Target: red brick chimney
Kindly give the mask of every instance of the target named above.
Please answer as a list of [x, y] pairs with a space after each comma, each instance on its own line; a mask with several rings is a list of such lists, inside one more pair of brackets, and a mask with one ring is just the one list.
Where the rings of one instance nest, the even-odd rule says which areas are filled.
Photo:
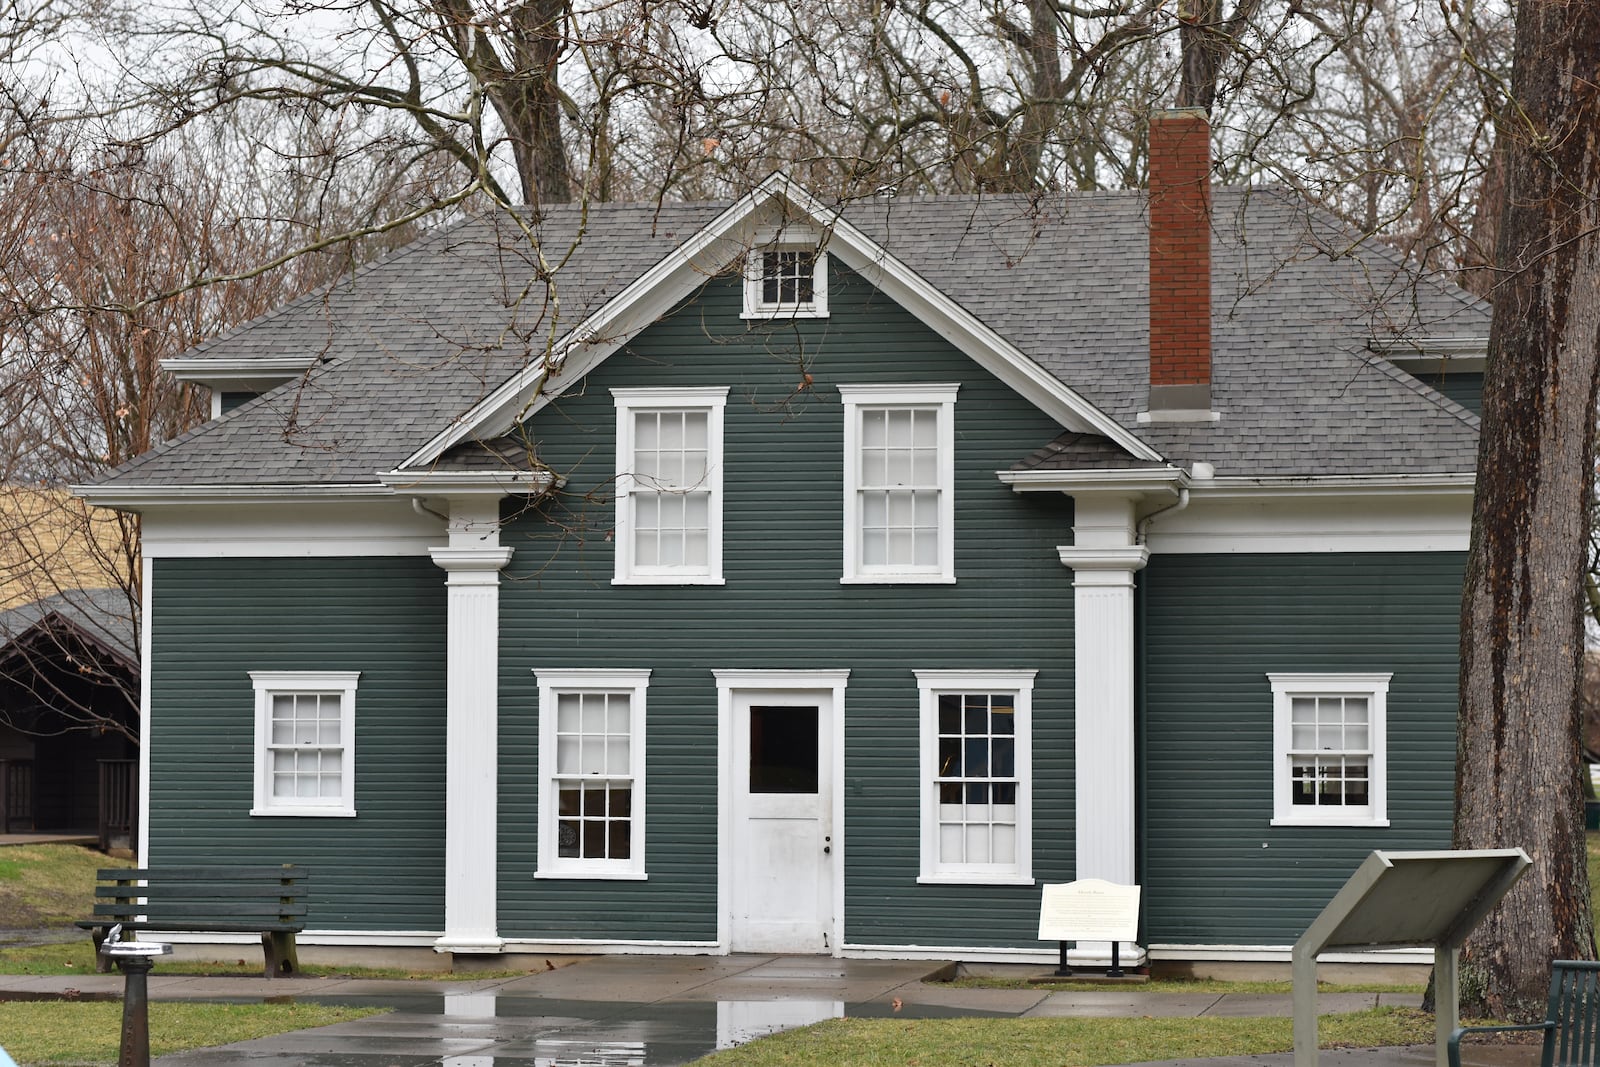
[[1154, 421], [1216, 418], [1211, 413], [1211, 249], [1210, 132], [1206, 111], [1196, 108], [1165, 110], [1151, 114], [1149, 133], [1149, 418]]

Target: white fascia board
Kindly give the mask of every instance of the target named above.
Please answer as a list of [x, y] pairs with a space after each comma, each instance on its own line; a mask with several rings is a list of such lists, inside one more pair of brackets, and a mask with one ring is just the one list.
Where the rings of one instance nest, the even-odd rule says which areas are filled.
[[448, 429], [428, 442], [401, 463], [397, 469], [404, 470], [432, 463], [451, 447], [473, 437], [492, 438], [506, 432], [518, 417], [534, 412], [569, 383], [578, 380], [728, 262], [746, 242], [738, 242], [706, 261], [707, 252], [749, 226], [751, 217], [783, 187], [770, 178], [734, 204], [624, 288], [620, 293], [568, 331], [554, 348], [548, 366], [542, 363], [524, 368], [459, 417]]
[[298, 377], [317, 362], [317, 356], [296, 355], [229, 360], [192, 357], [172, 357], [160, 361], [161, 367], [180, 381], [202, 385], [223, 391], [231, 389], [262, 391]]
[[736, 258], [751, 244], [762, 222], [757, 213], [776, 200], [783, 200], [826, 235], [826, 251], [857, 271], [931, 329], [1069, 430], [1106, 435], [1138, 458], [1159, 461], [1162, 457], [1134, 434], [1103, 413], [855, 227], [843, 221], [837, 212], [802, 190], [783, 175], [775, 173], [568, 332], [552, 352], [553, 373], [544, 365], [530, 366], [508, 380], [398, 466], [402, 470], [430, 464], [451, 447], [471, 437], [493, 437], [505, 432], [517, 419], [531, 415]]
[[1068, 430], [1106, 436], [1137, 458], [1158, 462], [1164, 458], [1141, 439], [1094, 406], [949, 297], [842, 219], [835, 224], [828, 251], [884, 292], [901, 307]]
[[136, 512], [152, 506], [240, 502], [265, 503], [297, 503], [312, 499], [339, 499], [392, 496], [395, 491], [384, 484], [362, 483], [342, 484], [274, 485], [268, 486], [234, 485], [123, 486], [73, 485], [68, 490], [92, 505]]
[[1061, 492], [1070, 494], [1084, 491], [1147, 492], [1164, 490], [1174, 492], [1192, 485], [1190, 474], [1178, 468], [1165, 467], [1145, 470], [1030, 471], [997, 471], [996, 476], [999, 481], [1012, 487], [1014, 492]]
[[1368, 350], [1382, 355], [1397, 366], [1407, 370], [1425, 370], [1442, 373], [1483, 371], [1485, 365], [1488, 346], [1488, 336], [1464, 336], [1457, 337], [1369, 338], [1367, 345]]
[[447, 537], [446, 522], [436, 515], [413, 507], [413, 500], [400, 494], [339, 500], [324, 497], [279, 501], [262, 500], [192, 501], [152, 509], [145, 513], [142, 526], [142, 551], [146, 558], [426, 556]]
[[1193, 480], [1190, 485], [1194, 493], [1216, 498], [1238, 496], [1251, 498], [1301, 496], [1360, 496], [1378, 494], [1406, 494], [1471, 495], [1475, 484], [1475, 474], [1471, 472], [1439, 473], [1286, 477], [1223, 477]]
[[1260, 484], [1242, 479], [1192, 481], [1187, 508], [1157, 514], [1145, 531], [1151, 554], [1216, 553], [1465, 552], [1470, 542], [1472, 491], [1470, 478], [1451, 477], [1432, 480], [1423, 477], [1415, 481], [1328, 479], [1329, 484]]
[[543, 495], [559, 482], [549, 471], [516, 470], [490, 471], [416, 471], [396, 470], [377, 474], [382, 483], [397, 493], [413, 495], [467, 496]]

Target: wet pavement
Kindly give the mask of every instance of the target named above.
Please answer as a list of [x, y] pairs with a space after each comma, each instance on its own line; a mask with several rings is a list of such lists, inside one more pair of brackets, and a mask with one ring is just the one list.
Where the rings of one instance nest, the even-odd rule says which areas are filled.
[[[1107, 1017], [1288, 1016], [1288, 994], [1143, 993], [1135, 985], [1090, 992], [1061, 992], [1044, 986], [1021, 989], [966, 989], [927, 979], [949, 974], [948, 963], [738, 955], [725, 957], [629, 956], [597, 957], [525, 977], [455, 981], [325, 979], [197, 978], [152, 974], [151, 999], [282, 1000], [383, 1007], [389, 1014], [159, 1058], [162, 1067], [524, 1067], [648, 1067], [682, 1064], [760, 1036], [834, 1017]], [[0, 999], [58, 996], [70, 988], [87, 999], [120, 993], [120, 975], [85, 975], [66, 977], [0, 976]], [[1431, 1045], [1413, 1048], [1322, 1052], [1327, 1067], [1425, 1067], [1435, 1061]], [[1338, 993], [1319, 996], [1321, 1013], [1359, 1010], [1381, 1004], [1416, 1006], [1417, 994]], [[1537, 1062], [1536, 1049], [1475, 1049], [1466, 1062], [1474, 1067], [1519, 1067]], [[1293, 1056], [1286, 1054], [1167, 1062], [1163, 1067], [1288, 1067]]]

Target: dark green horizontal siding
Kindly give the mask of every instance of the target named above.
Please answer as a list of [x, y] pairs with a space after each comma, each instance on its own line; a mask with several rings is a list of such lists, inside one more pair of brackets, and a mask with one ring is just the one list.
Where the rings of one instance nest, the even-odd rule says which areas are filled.
[[[1036, 944], [1037, 888], [919, 886], [918, 698], [914, 668], [1036, 668], [1034, 867], [1041, 881], [1072, 876], [1072, 586], [1055, 548], [1070, 540], [1071, 507], [1064, 496], [1014, 495], [994, 475], [1060, 432], [1058, 426], [835, 262], [828, 319], [751, 326], [741, 321], [736, 280], [712, 279], [697, 300], [648, 329], [530, 424], [542, 457], [569, 480], [559, 499], [513, 519], [502, 541], [516, 550], [502, 590], [500, 921], [506, 936], [711, 940], [717, 935], [717, 694], [713, 668], [849, 669], [845, 734], [846, 937], [855, 943]], [[536, 880], [538, 718], [534, 668], [649, 668], [647, 751], [648, 812], [647, 882]], [[842, 586], [842, 411], [836, 386], [842, 383], [962, 382], [956, 406], [956, 585]], [[729, 385], [725, 428], [724, 587], [613, 587], [612, 578], [614, 415], [611, 387]]]
[[[1452, 821], [1459, 595], [1465, 555], [1458, 553], [1284, 555], [1178, 555], [1153, 557], [1142, 576], [1145, 636], [1142, 735], [1144, 747], [1143, 870], [1148, 940], [1159, 943], [1282, 944], [1294, 941], [1371, 849], [1448, 848]], [[1388, 827], [1272, 827], [1273, 701], [1268, 672], [1393, 672], [1387, 702]]]
[[[444, 574], [426, 558], [296, 559], [155, 560], [152, 596], [151, 865], [298, 863], [311, 867], [308, 926], [322, 929], [441, 930], [443, 923], [443, 827], [445, 720]], [[356, 697], [356, 818], [253, 817], [254, 692], [249, 670], [360, 670]]]
[[1414, 375], [1431, 387], [1475, 414], [1481, 415], [1483, 376], [1482, 372], [1457, 372], [1449, 374], [1418, 372]]

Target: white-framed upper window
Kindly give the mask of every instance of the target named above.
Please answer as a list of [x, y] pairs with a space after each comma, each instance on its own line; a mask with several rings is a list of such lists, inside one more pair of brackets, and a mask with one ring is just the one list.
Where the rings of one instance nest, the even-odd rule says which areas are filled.
[[535, 670], [539, 691], [539, 741], [538, 862], [536, 878], [644, 879], [645, 875], [645, 697], [650, 670]]
[[614, 584], [722, 584], [723, 417], [728, 388], [724, 387], [612, 389], [616, 410], [616, 507]]
[[1269, 673], [1274, 702], [1274, 825], [1347, 825], [1386, 826], [1386, 699], [1391, 673]]
[[1031, 698], [1036, 670], [984, 671], [918, 670], [921, 750], [921, 858], [919, 883], [1032, 884], [1031, 855]]
[[958, 384], [838, 386], [844, 410], [844, 583], [954, 583], [954, 410]]
[[828, 258], [813, 233], [805, 232], [764, 235], [745, 256], [742, 317], [748, 319], [827, 317]]
[[252, 815], [355, 817], [355, 697], [359, 672], [323, 671], [249, 671], [255, 691], [255, 778]]

